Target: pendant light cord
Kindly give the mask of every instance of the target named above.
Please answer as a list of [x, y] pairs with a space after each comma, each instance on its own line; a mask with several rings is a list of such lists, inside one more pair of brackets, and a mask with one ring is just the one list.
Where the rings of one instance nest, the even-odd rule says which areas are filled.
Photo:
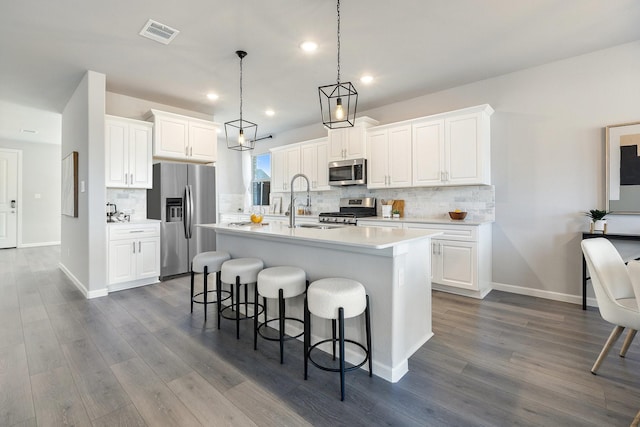
[[340, 81], [340, 0], [337, 0], [337, 82], [339, 85]]
[[242, 131], [242, 121], [243, 115], [242, 117], [243, 103], [243, 92], [242, 88], [243, 70], [242, 63], [243, 65], [243, 57], [240, 57], [240, 128]]

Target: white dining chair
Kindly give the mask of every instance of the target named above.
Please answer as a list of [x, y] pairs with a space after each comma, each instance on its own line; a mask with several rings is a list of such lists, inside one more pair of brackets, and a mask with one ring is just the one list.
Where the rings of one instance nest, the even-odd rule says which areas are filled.
[[[600, 313], [603, 319], [615, 326], [598, 357], [591, 370], [594, 375], [625, 328], [630, 328], [629, 333], [623, 345], [620, 356], [624, 357], [637, 331], [640, 327], [640, 309], [636, 295], [640, 295], [640, 263], [632, 262], [626, 265], [616, 249], [610, 241], [605, 238], [584, 239], [581, 244], [593, 286]], [[634, 293], [634, 283], [637, 288]], [[633, 282], [630, 275], [634, 275]]]

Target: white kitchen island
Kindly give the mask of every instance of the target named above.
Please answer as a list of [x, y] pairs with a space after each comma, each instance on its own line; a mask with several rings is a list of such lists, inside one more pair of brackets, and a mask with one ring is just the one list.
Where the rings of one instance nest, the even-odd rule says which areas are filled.
[[[266, 267], [289, 265], [304, 269], [310, 282], [326, 277], [344, 277], [359, 281], [364, 285], [370, 298], [372, 343], [373, 374], [395, 383], [408, 371], [408, 358], [432, 336], [430, 265], [430, 240], [437, 232], [412, 229], [392, 229], [373, 227], [345, 227], [325, 229], [303, 228], [290, 229], [285, 223], [274, 222], [268, 225], [203, 224], [198, 226], [215, 229], [217, 249], [229, 252], [232, 258], [253, 257], [262, 259]], [[364, 315], [345, 321], [345, 337], [364, 343]], [[312, 317], [312, 343], [331, 336], [331, 322]], [[303, 318], [303, 298], [294, 298], [287, 307], [287, 316]], [[348, 346], [346, 360], [352, 363], [361, 361], [362, 355]], [[276, 315], [276, 308], [269, 312]]]

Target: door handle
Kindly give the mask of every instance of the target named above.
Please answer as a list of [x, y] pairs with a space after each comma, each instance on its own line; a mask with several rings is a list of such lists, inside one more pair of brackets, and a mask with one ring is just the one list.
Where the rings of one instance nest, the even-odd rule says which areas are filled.
[[10, 205], [11, 208], [15, 208], [16, 206], [16, 200], [11, 200]]
[[138, 241], [138, 252], [141, 253], [141, 241]]
[[131, 243], [133, 243], [133, 252], [135, 255], [136, 252], [135, 245], [135, 241]]

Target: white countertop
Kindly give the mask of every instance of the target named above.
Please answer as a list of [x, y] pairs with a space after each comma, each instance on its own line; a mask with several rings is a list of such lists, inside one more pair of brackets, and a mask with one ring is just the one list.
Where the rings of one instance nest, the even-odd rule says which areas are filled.
[[107, 222], [105, 223], [109, 226], [113, 226], [134, 225], [154, 224], [162, 222], [160, 221], [162, 220], [148, 219], [137, 219], [133, 220], [133, 219], [127, 222], [124, 221], [120, 222]]
[[458, 225], [478, 225], [490, 223], [494, 221], [487, 221], [459, 220], [452, 220], [447, 218], [417, 217], [388, 218], [380, 216], [370, 217], [358, 218], [358, 224], [364, 224], [368, 221], [396, 223], [416, 223]]
[[221, 224], [200, 224], [195, 226], [210, 228], [223, 233], [236, 233], [265, 238], [271, 237], [324, 243], [372, 249], [382, 249], [392, 247], [409, 241], [428, 238], [442, 233], [416, 229], [346, 226], [327, 229], [301, 228], [289, 228], [287, 224], [280, 222], [273, 222], [266, 224], [237, 226], [225, 223]]

